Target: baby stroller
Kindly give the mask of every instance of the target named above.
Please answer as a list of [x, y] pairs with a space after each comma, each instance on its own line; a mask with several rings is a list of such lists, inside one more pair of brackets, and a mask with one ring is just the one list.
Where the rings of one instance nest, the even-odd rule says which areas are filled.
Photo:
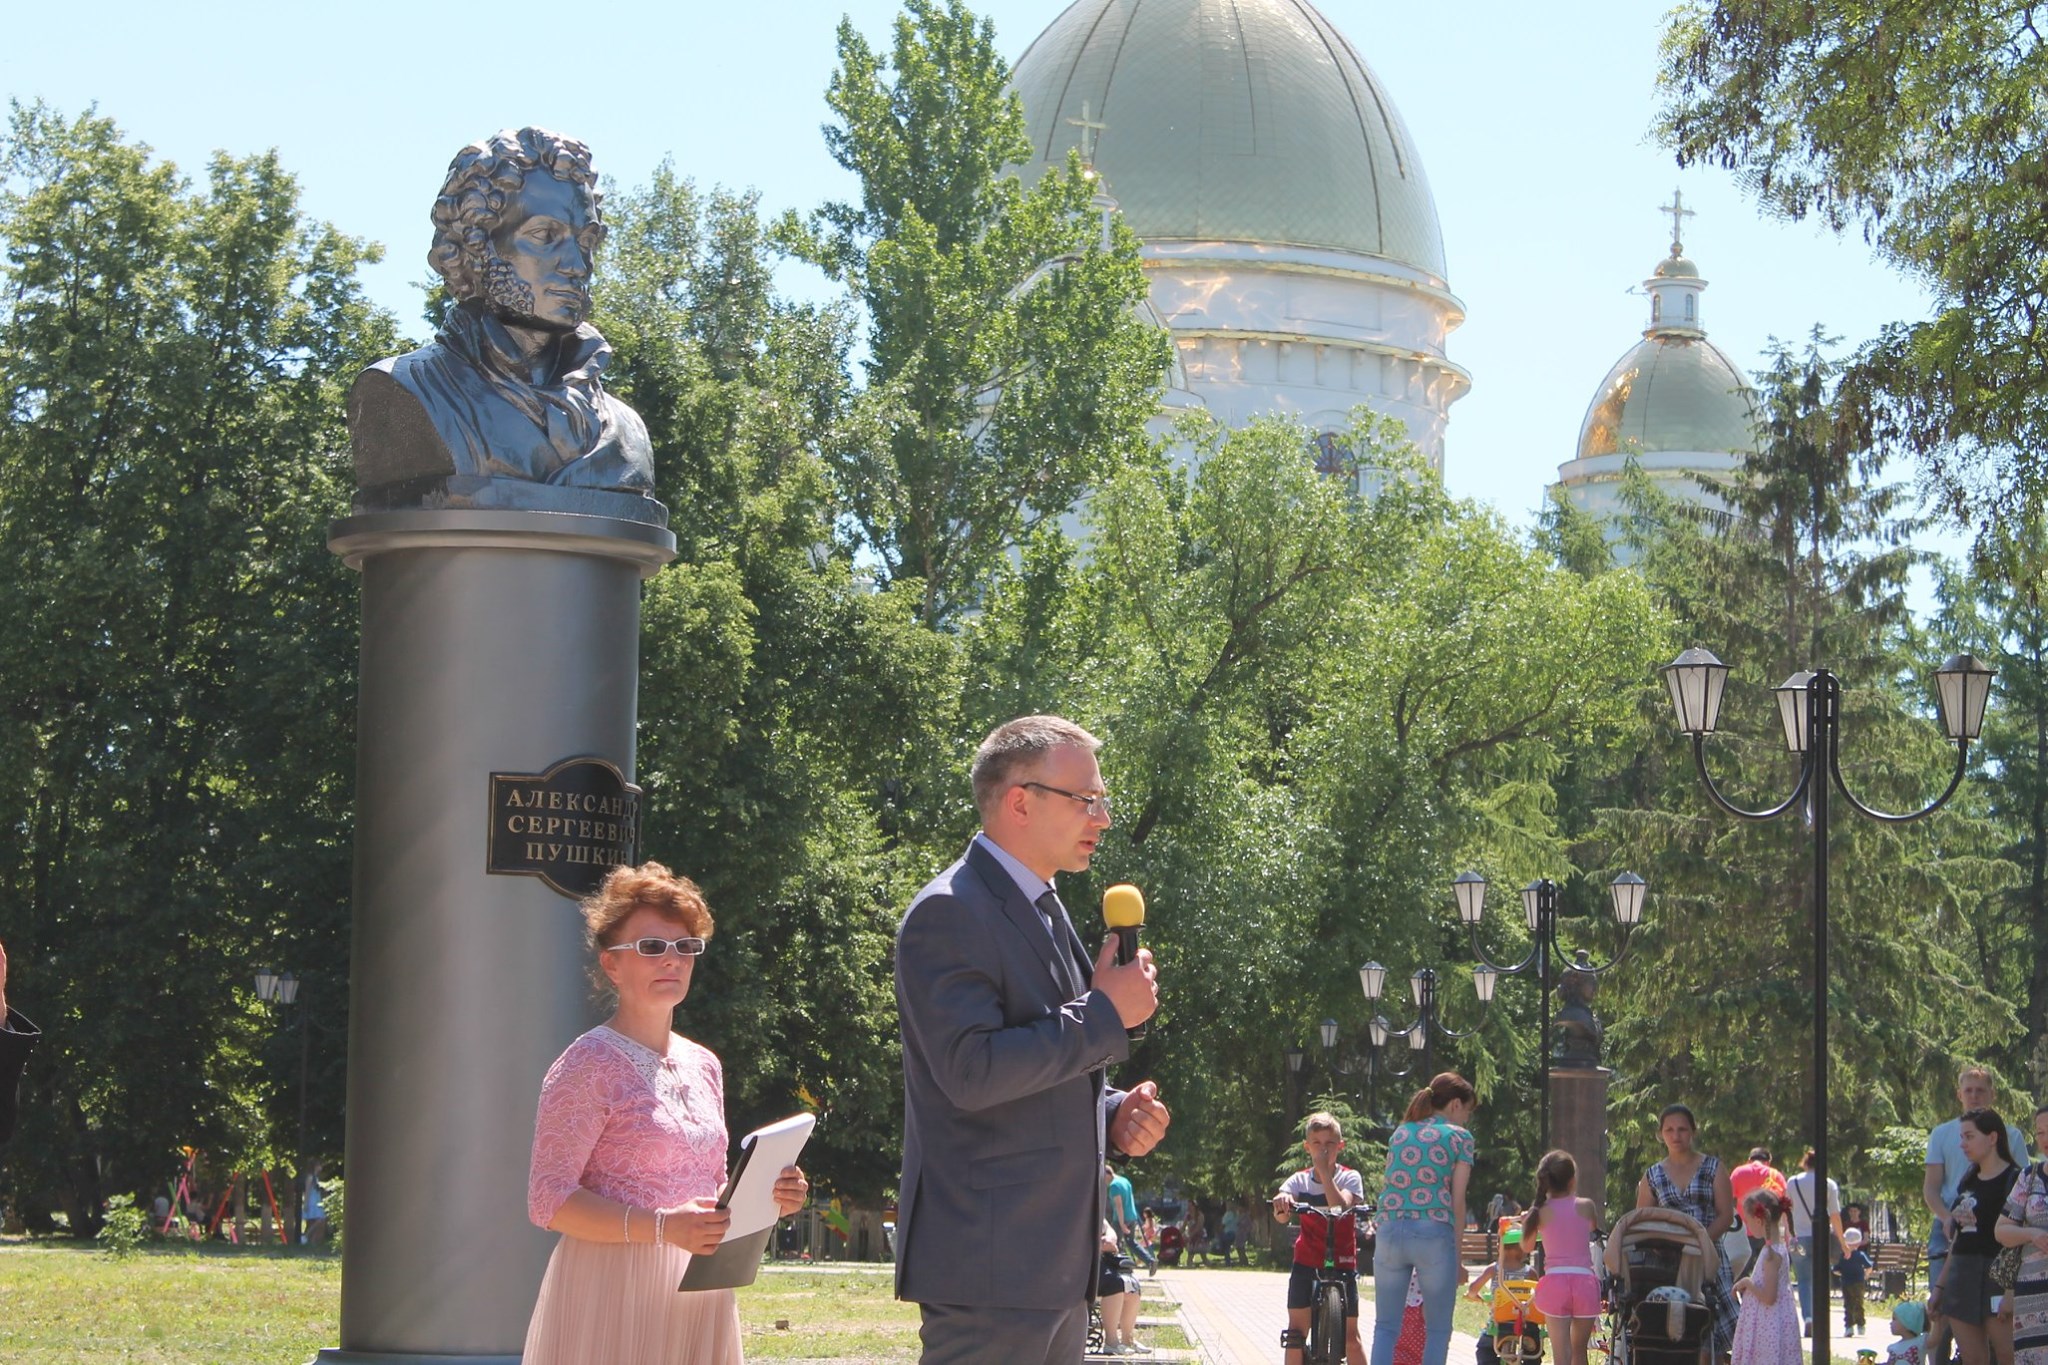
[[1157, 1258], [1160, 1264], [1170, 1267], [1178, 1266], [1185, 1247], [1185, 1235], [1179, 1224], [1169, 1224], [1161, 1228], [1157, 1248]]
[[1687, 1214], [1662, 1207], [1632, 1210], [1617, 1221], [1609, 1233], [1603, 1259], [1609, 1334], [1615, 1365], [1713, 1365], [1713, 1301], [1719, 1297], [1719, 1251], [1702, 1226]]

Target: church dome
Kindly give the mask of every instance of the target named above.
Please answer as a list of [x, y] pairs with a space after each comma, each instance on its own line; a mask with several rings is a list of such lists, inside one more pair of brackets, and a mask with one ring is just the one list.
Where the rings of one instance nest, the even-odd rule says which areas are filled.
[[1617, 361], [1599, 386], [1582, 423], [1576, 458], [1584, 460], [1606, 455], [1669, 452], [1724, 453], [1752, 450], [1756, 416], [1753, 395], [1739, 369], [1702, 335], [1672, 329], [1654, 331]]
[[1677, 278], [1694, 279], [1699, 278], [1698, 268], [1692, 261], [1681, 255], [1673, 254], [1660, 262], [1653, 272], [1654, 276], [1660, 278]]
[[1330, 249], [1397, 261], [1441, 283], [1445, 275], [1441, 230], [1423, 169], [1401, 116], [1357, 51], [1307, 0], [1076, 0], [1025, 52], [1012, 73], [1034, 147], [1026, 175], [1041, 174], [1077, 146], [1103, 177], [1132, 230], [1145, 242], [1216, 241]]

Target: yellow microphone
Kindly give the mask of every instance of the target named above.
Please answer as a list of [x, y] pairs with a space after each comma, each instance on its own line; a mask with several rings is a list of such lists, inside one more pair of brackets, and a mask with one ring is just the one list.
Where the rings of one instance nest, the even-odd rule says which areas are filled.
[[[1106, 889], [1103, 899], [1103, 915], [1106, 927], [1117, 936], [1118, 944], [1114, 961], [1119, 965], [1125, 965], [1135, 960], [1139, 950], [1140, 931], [1145, 919], [1145, 903], [1141, 891], [1132, 884], [1115, 884]], [[1128, 1037], [1134, 1041], [1145, 1037], [1147, 1029], [1144, 1022], [1127, 1031]]]

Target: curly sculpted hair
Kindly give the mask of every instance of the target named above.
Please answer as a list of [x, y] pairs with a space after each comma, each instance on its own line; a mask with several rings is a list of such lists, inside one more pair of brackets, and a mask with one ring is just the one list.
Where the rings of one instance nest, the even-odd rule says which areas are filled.
[[558, 179], [582, 186], [590, 195], [593, 224], [599, 244], [605, 235], [600, 208], [602, 200], [589, 149], [583, 142], [543, 129], [528, 126], [517, 131], [503, 130], [464, 148], [451, 162], [446, 180], [431, 210], [435, 233], [428, 260], [459, 302], [486, 297], [488, 264], [493, 255], [489, 238], [501, 222], [508, 199], [519, 190], [529, 172], [539, 167]]

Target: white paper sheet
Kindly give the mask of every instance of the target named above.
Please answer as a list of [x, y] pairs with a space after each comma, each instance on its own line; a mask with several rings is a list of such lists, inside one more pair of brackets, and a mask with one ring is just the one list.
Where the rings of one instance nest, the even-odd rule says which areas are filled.
[[772, 1227], [780, 1215], [772, 1191], [782, 1169], [796, 1163], [816, 1123], [816, 1116], [806, 1111], [751, 1132], [741, 1140], [742, 1164], [725, 1202], [732, 1218], [726, 1235], [728, 1240]]

